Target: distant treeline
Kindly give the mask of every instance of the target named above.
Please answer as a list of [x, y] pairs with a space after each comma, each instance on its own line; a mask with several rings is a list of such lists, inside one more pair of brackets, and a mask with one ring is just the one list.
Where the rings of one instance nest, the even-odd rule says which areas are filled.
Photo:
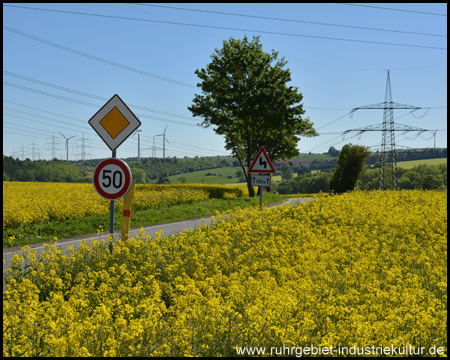
[[50, 161], [44, 160], [32, 161], [29, 159], [21, 160], [3, 155], [3, 181], [9, 181], [54, 182], [69, 182], [76, 183], [93, 181], [91, 177], [89, 180], [87, 171], [82, 169], [70, 162], [55, 159]]
[[[93, 172], [101, 160], [71, 161], [57, 160], [59, 159], [33, 161], [29, 159], [21, 160], [3, 155], [3, 181], [70, 182], [92, 182]], [[191, 172], [213, 169], [228, 166], [239, 167], [239, 163], [235, 158], [215, 156], [217, 157], [174, 158], [143, 158], [139, 161], [135, 158], [124, 159], [131, 169], [135, 183], [154, 183], [173, 175], [179, 175]], [[339, 151], [331, 147], [328, 153], [328, 159], [318, 158], [303, 160], [292, 160], [292, 171], [301, 175], [317, 170], [332, 173], [337, 166], [337, 158]], [[431, 149], [420, 149], [396, 152], [397, 161], [402, 161], [437, 158], [447, 158], [447, 149]], [[374, 152], [365, 164], [372, 168], [378, 168], [381, 154]]]
[[[424, 189], [443, 190], [447, 189], [447, 164], [431, 165], [422, 164], [424, 165], [418, 165], [410, 169], [397, 168], [397, 179], [398, 189]], [[325, 192], [329, 192], [329, 182], [333, 173], [324, 172], [315, 174], [309, 173], [300, 175], [288, 181], [283, 181], [275, 185], [275, 189], [281, 194], [312, 193]], [[367, 190], [374, 190], [379, 188], [379, 169], [366, 169], [363, 173], [357, 183], [356, 189]], [[389, 187], [392, 175], [386, 168], [385, 177], [385, 182], [386, 188]]]
[[[67, 161], [55, 159], [51, 160], [42, 160], [32, 161], [29, 159], [21, 160], [3, 155], [3, 181], [26, 181], [49, 182], [92, 182], [92, 178], [95, 168], [102, 160], [71, 161]], [[125, 159], [132, 172], [134, 180], [138, 183], [145, 183], [156, 182], [158, 179], [173, 175], [228, 166], [239, 166], [239, 163], [230, 157], [203, 157], [199, 158], [186, 158], [182, 159], [172, 158], [161, 159], [155, 158], [143, 158], [139, 161], [135, 158], [129, 159]]]

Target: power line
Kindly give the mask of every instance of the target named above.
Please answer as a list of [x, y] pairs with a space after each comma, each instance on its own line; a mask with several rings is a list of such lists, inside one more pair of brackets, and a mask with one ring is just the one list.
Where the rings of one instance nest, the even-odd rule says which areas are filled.
[[[58, 10], [52, 10], [31, 8], [29, 9], [36, 10], [49, 11], [67, 13], [79, 15], [114, 18], [125, 20], [140, 21], [160, 23], [175, 25], [202, 27], [224, 30], [229, 30], [247, 32], [252, 32], [266, 34], [298, 37], [302, 37], [319, 39], [341, 41], [364, 43], [372, 44], [396, 46], [423, 48], [446, 50], [446, 48], [411, 44], [391, 43], [365, 40], [361, 40], [310, 35], [300, 34], [285, 33], [270, 31], [225, 27], [221, 26], [205, 25], [156, 20], [132, 18], [124, 17], [74, 12]], [[5, 26], [2, 28], [16, 33], [20, 35], [28, 37], [35, 40], [40, 41], [59, 48], [109, 64], [137, 72], [142, 72], [116, 63], [68, 48], [64, 46], [47, 41], [26, 33]], [[150, 76], [160, 78], [167, 81], [178, 83], [185, 86], [194, 87], [171, 79], [163, 78], [153, 74], [146, 73]]]
[[161, 80], [192, 88], [196, 88], [195, 86], [179, 81], [164, 77], [141, 70], [137, 69], [117, 63], [95, 56], [76, 50], [70, 48], [35, 36], [20, 31], [3, 25], [3, 29], [13, 32], [17, 34], [46, 44], [69, 52], [101, 62], [117, 67], [130, 71]]
[[407, 12], [420, 14], [438, 16], [442, 16], [446, 17], [447, 16], [446, 14], [434, 13], [418, 11], [411, 10], [399, 9], [389, 8], [376, 6], [370, 5], [355, 4], [343, 3], [335, 3], [341, 5], [357, 6], [361, 7], [374, 8], [379, 9], [392, 11]]
[[[7, 107], [3, 109], [8, 109], [29, 115], [40, 117], [48, 120], [53, 121], [58, 123], [58, 128], [67, 130], [72, 131], [82, 132], [86, 129], [88, 131], [92, 129], [77, 125], [74, 125], [63, 121], [52, 119], [47, 117], [26, 112]], [[173, 142], [173, 144], [181, 145], [181, 147], [174, 145], [170, 146], [181, 150], [188, 153], [196, 153], [194, 152], [187, 149], [193, 150], [197, 153], [206, 153], [217, 152], [216, 150], [204, 148], [187, 144]], [[29, 121], [38, 123], [54, 127], [55, 125], [45, 122], [31, 119], [26, 117], [10, 114], [4, 112], [5, 115], [11, 116]], [[47, 130], [38, 129], [27, 126], [11, 124], [13, 125], [40, 131], [46, 133], [52, 132], [50, 130], [46, 131]], [[122, 145], [121, 150], [124, 150], [126, 152], [134, 152], [135, 150], [130, 146]], [[74, 130], [60, 125], [65, 124], [78, 129]], [[97, 140], [89, 139], [85, 139], [85, 141], [89, 141], [95, 143], [99, 142]], [[143, 144], [148, 143], [145, 139], [140, 140]], [[59, 115], [54, 113], [53, 113], [55, 115]], [[220, 151], [220, 153], [225, 153]], [[40, 110], [35, 108], [33, 109]]]
[[[173, 142], [175, 144], [181, 145], [182, 147], [170, 145], [172, 147], [183, 150], [188, 153], [196, 153], [186, 149], [194, 150], [198, 153], [206, 153], [217, 152], [216, 150], [199, 147], [181, 143]], [[91, 130], [91, 129], [80, 126], [70, 124], [60, 121], [52, 119], [46, 117], [25, 112], [13, 109], [8, 107], [4, 107], [4, 109], [9, 109], [30, 115], [41, 117], [48, 120], [58, 122], [59, 124], [64, 123], [74, 127], [82, 129], [82, 130], [73, 130], [66, 127], [60, 126], [58, 127], [60, 128], [72, 131], [76, 131], [81, 132], [84, 130]], [[45, 125], [54, 126], [54, 125], [44, 122], [31, 119], [21, 116], [10, 114], [4, 112], [5, 115], [11, 116], [29, 121], [36, 122]], [[122, 145], [121, 149], [130, 152], [136, 151], [130, 146], [126, 146]], [[40, 131], [41, 132], [50, 132], [43, 130], [34, 128], [27, 126], [11, 124], [13, 125]], [[97, 142], [97, 140], [85, 139], [85, 141]], [[144, 144], [149, 142], [148, 141], [142, 140], [140, 141]]]
[[3, 71], [3, 74], [17, 78], [28, 81], [54, 88], [64, 91], [69, 92], [88, 97], [103, 101], [107, 100], [108, 99], [102, 97], [74, 90], [64, 87], [52, 84], [46, 82], [31, 78], [18, 74], [6, 71]]
[[[3, 84], [14, 87], [19, 88], [23, 90], [34, 92], [43, 95], [58, 98], [64, 100], [81, 104], [98, 108], [102, 106], [95, 104], [75, 99], [70, 98], [55, 94], [46, 92], [39, 90], [23, 86], [8, 82], [4, 81]], [[179, 121], [161, 118], [153, 116], [139, 114], [135, 114], [147, 118], [154, 120], [162, 121], [166, 122], [195, 127], [199, 127], [195, 124]], [[131, 104], [130, 107], [134, 107]]]
[[[83, 127], [78, 125], [74, 125], [64, 122], [37, 115], [24, 112], [22, 113], [28, 114], [34, 116], [41, 117], [48, 120], [57, 122], [58, 124], [58, 128], [68, 130], [73, 132], [74, 131], [82, 133], [87, 130], [88, 131], [92, 131], [92, 129], [90, 128]], [[46, 122], [30, 119], [26, 117], [10, 114], [4, 112], [5, 115], [14, 117], [33, 122], [39, 123], [41, 124], [50, 126], [54, 128], [56, 126], [54, 125]], [[83, 130], [76, 130], [59, 125], [61, 124], [61, 123], [69, 125], [69, 126], [82, 129]], [[98, 137], [95, 137], [95, 141], [94, 139], [85, 139], [85, 141], [89, 141], [94, 143], [98, 143]], [[6, 108], [16, 111], [21, 112], [23, 111], [21, 111], [5, 107]], [[127, 146], [122, 144], [121, 148], [127, 148]], [[54, 130], [48, 130], [48, 132], [52, 132]], [[78, 139], [74, 140], [78, 142]], [[39, 130], [42, 131], [46, 131], [44, 130]]]
[[316, 129], [318, 130], [332, 124], [333, 123], [344, 118], [350, 114], [351, 113], [348, 113], [344, 115], [324, 125]]
[[[54, 125], [44, 122], [36, 120], [33, 120], [22, 116], [11, 114], [10, 114], [3, 112], [4, 115], [10, 116], [22, 119], [29, 121], [40, 123], [44, 125], [47, 125], [54, 126]], [[58, 126], [58, 128], [67, 129], [65, 130], [75, 131], [75, 130], [69, 128], [61, 126]], [[78, 126], [69, 124], [69, 126], [78, 127], [80, 126]], [[80, 130], [76, 130], [77, 131], [78, 131], [82, 132]], [[53, 120], [51, 121], [55, 121], [57, 120]], [[36, 114], [35, 116], [37, 116]], [[49, 120], [51, 120], [50, 118]], [[87, 130], [89, 130], [88, 128]]]
[[21, 131], [20, 133], [16, 133], [11, 131], [4, 130], [3, 132], [5, 133], [9, 133], [19, 135], [31, 137], [41, 139], [46, 140], [46, 138], [44, 138], [34, 135], [27, 135], [25, 134]]
[[[20, 124], [20, 125], [8, 122], [9, 121], [3, 121], [3, 124], [7, 124], [2, 126], [5, 128], [10, 128], [17, 131], [22, 129], [25, 128], [33, 130], [33, 132], [37, 133], [38, 135], [42, 135], [47, 136], [47, 131], [44, 131], [44, 130], [31, 127]], [[3, 114], [8, 115], [10, 114], [3, 113]], [[17, 127], [20, 129], [13, 128], [16, 127]], [[11, 127], [12, 125], [13, 127]], [[39, 134], [40, 133], [42, 134]]]
[[[337, 145], [345, 141], [347, 141], [355, 137], [359, 136], [359, 134], [354, 135], [346, 139], [345, 140], [345, 136], [343, 136], [342, 134], [338, 136], [324, 142], [318, 145], [316, 145], [303, 152], [307, 152], [318, 151], [315, 149], [319, 149], [323, 146]], [[339, 138], [342, 138], [342, 140], [338, 142], [334, 141]], [[325, 145], [329, 143], [331, 143], [329, 145]]]
[[364, 27], [347, 25], [326, 23], [300, 20], [271, 17], [253, 15], [232, 13], [215, 11], [195, 9], [182, 8], [178, 7], [158, 5], [152, 4], [141, 4], [135, 3], [134, 5], [146, 6], [163, 8], [195, 12], [199, 12], [208, 13], [231, 16], [243, 17], [270, 20], [289, 22], [303, 23], [316, 25], [338, 27], [350, 28], [355, 29], [376, 31], [391, 32], [418, 35], [428, 36], [443, 37], [447, 37], [446, 35], [423, 33], [397, 30], [376, 28]]
[[[99, 100], [106, 101], [110, 99], [91, 94], [71, 89], [53, 84], [39, 80], [28, 77], [18, 74], [6, 71], [3, 71], [4, 74], [24, 80], [40, 84], [46, 86], [58, 89], [64, 91], [87, 97], [93, 98]], [[157, 113], [163, 115], [171, 116], [185, 119], [192, 120], [192, 117], [185, 116], [162, 111], [140, 106], [131, 104], [128, 104], [128, 106], [142, 110]]]
[[[7, 107], [4, 107], [4, 109], [8, 109], [29, 115], [30, 115], [43, 118], [52, 121], [59, 123], [57, 127], [60, 129], [63, 129], [71, 131], [76, 131], [81, 133], [85, 131], [92, 131], [92, 129], [90, 128], [77, 125], [74, 125], [63, 121], [57, 120], [42, 116], [30, 113], [25, 112], [11, 108]], [[55, 124], [50, 124], [46, 122], [30, 119], [26, 117], [10, 114], [4, 112], [5, 115], [10, 116], [11, 116], [25, 120], [38, 123], [45, 125], [52, 126], [50, 127], [55, 128]], [[70, 126], [71, 127], [76, 128], [78, 129], [76, 130], [62, 126], [60, 125], [62, 124], [66, 124]], [[96, 140], [86, 139], [84, 140], [88, 141], [97, 142], [97, 138], [96, 136]], [[50, 132], [54, 130], [49, 130]], [[42, 131], [44, 130], [39, 130]], [[79, 139], [75, 140], [76, 141]]]
[[[189, 148], [193, 148], [198, 149], [209, 151], [214, 151], [211, 149], [204, 148], [202, 147], [194, 146], [186, 144], [176, 142], [172, 141], [171, 140], [171, 144], [176, 144], [189, 147]], [[225, 153], [224, 151], [223, 153]]]
[[16, 84], [5, 81], [3, 81], [3, 84], [9, 86], [15, 87], [24, 90], [34, 92], [39, 94], [53, 97], [68, 101], [74, 102], [77, 103], [84, 105], [95, 107], [99, 108], [99, 105], [79, 100], [68, 98], [60, 95], [49, 93], [39, 90], [31, 88]]
[[[35, 110], [47, 113], [58, 116], [59, 117], [63, 117], [85, 124], [86, 122], [75, 118], [59, 114], [47, 111], [37, 108], [25, 105], [11, 101], [4, 99], [3, 100], [3, 101], [9, 103], [20, 106]], [[60, 120], [57, 121], [60, 122]], [[14, 110], [17, 111], [19, 110]]]

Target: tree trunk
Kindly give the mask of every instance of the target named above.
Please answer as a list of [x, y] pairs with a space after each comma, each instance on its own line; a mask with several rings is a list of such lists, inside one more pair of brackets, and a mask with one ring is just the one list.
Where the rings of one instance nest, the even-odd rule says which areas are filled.
[[255, 197], [254, 188], [251, 183], [251, 177], [249, 176], [247, 176], [247, 183], [249, 195], [249, 197], [254, 197], [254, 195]]

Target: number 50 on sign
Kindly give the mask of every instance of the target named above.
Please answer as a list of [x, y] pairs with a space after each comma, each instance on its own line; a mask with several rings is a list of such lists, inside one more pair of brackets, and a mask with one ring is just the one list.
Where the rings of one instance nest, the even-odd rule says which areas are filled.
[[123, 197], [128, 191], [130, 187], [132, 175], [128, 165], [122, 160], [115, 158], [110, 158], [102, 161], [96, 168], [94, 174], [94, 187], [99, 195], [107, 200], [117, 200]]

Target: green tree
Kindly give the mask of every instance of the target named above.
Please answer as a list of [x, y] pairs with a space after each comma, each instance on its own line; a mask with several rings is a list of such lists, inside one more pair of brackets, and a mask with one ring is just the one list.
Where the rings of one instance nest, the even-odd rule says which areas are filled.
[[346, 144], [341, 151], [338, 158], [338, 166], [331, 177], [329, 185], [330, 190], [339, 193], [350, 191], [354, 189], [359, 176], [363, 171], [366, 160], [370, 157], [370, 153], [367, 147], [358, 145]]
[[305, 111], [301, 102], [303, 97], [296, 87], [286, 85], [291, 81], [291, 73], [289, 68], [283, 69], [287, 63], [284, 58], [278, 59], [278, 52], [272, 50], [271, 54], [264, 52], [258, 36], [251, 41], [246, 37], [242, 40], [231, 39], [223, 42], [223, 48], [214, 52], [211, 56], [212, 60], [206, 67], [195, 72], [201, 81], [197, 86], [202, 90], [202, 94], [196, 94], [189, 109], [194, 116], [203, 117], [202, 127], [214, 126], [215, 133], [225, 136], [225, 148], [231, 151], [238, 160], [246, 178], [250, 197], [255, 195], [247, 169], [262, 145], [272, 161], [290, 158], [299, 153], [296, 147], [301, 136], [316, 136], [317, 134], [308, 118], [301, 118]]
[[146, 176], [146, 172], [142, 169], [134, 168], [132, 168], [132, 175], [133, 179], [136, 183], [143, 184], [145, 183]]
[[328, 151], [328, 153], [330, 156], [337, 157], [339, 154], [339, 152], [335, 147], [331, 146]]
[[292, 179], [293, 177], [293, 171], [291, 166], [287, 164], [284, 164], [281, 169], [281, 177], [283, 181], [287, 181]]
[[438, 189], [441, 190], [441, 189], [445, 189], [444, 184], [441, 178], [435, 175], [427, 175], [423, 177], [422, 185], [423, 189], [434, 190]]

